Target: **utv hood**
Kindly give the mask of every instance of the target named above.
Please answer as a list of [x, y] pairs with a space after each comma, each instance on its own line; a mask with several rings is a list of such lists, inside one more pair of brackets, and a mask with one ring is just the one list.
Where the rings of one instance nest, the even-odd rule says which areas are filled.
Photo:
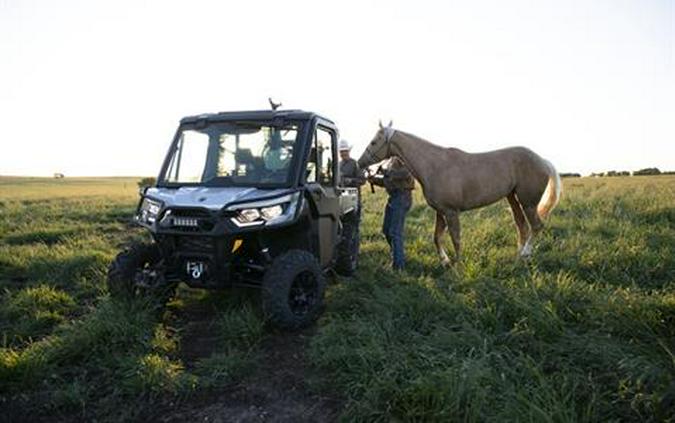
[[147, 190], [145, 194], [146, 196], [163, 202], [164, 208], [179, 207], [183, 207], [206, 208], [212, 210], [219, 210], [232, 203], [238, 203], [265, 199], [283, 195], [287, 193], [296, 191], [288, 188], [272, 189], [264, 189], [249, 187], [185, 187], [175, 188], [153, 187]]

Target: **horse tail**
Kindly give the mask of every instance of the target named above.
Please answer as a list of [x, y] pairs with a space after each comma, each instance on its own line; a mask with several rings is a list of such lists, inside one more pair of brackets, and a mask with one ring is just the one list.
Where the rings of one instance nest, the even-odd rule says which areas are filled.
[[550, 213], [558, 203], [561, 195], [562, 187], [560, 176], [551, 162], [544, 160], [544, 162], [549, 178], [546, 188], [537, 207], [537, 213], [542, 220], [547, 218]]

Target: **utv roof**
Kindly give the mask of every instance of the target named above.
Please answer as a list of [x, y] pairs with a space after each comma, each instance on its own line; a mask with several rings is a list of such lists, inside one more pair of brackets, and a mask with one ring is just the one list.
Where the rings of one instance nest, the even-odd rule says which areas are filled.
[[273, 120], [277, 118], [303, 120], [307, 120], [318, 117], [331, 123], [335, 123], [328, 119], [315, 113], [301, 110], [261, 110], [257, 111], [242, 111], [226, 112], [210, 113], [193, 116], [185, 117], [181, 119], [181, 123], [190, 123], [202, 120], [215, 121], [246, 120]]

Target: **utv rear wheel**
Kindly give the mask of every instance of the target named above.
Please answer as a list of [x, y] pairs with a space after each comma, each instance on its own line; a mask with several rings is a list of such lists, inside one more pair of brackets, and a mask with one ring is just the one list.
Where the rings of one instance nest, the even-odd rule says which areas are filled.
[[335, 266], [335, 271], [342, 276], [351, 276], [355, 273], [358, 263], [358, 258], [360, 239], [358, 215], [354, 212], [344, 218], [342, 222], [343, 227], [342, 238], [337, 248], [337, 256]]
[[275, 259], [263, 278], [262, 294], [263, 308], [266, 316], [274, 326], [287, 330], [296, 330], [312, 324], [318, 317], [322, 311], [325, 285], [325, 281], [319, 265], [315, 257], [308, 252], [301, 250], [290, 250]]
[[154, 299], [161, 305], [165, 304], [173, 295], [176, 285], [167, 283], [160, 267], [161, 257], [160, 251], [156, 244], [148, 244], [136, 243], [119, 253], [108, 269], [107, 285], [111, 296], [116, 300], [125, 300], [142, 297]]

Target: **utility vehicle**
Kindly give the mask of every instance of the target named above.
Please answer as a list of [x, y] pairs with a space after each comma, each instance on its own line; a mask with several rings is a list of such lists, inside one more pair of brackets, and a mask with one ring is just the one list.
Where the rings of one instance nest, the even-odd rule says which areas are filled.
[[263, 311], [273, 324], [283, 329], [297, 329], [313, 323], [322, 311], [326, 274], [332, 271], [348, 276], [356, 270], [358, 245], [357, 217], [358, 199], [357, 189], [339, 186], [337, 153], [338, 129], [332, 121], [314, 113], [297, 110], [267, 110], [206, 114], [182, 119], [154, 186], [142, 189], [134, 221], [149, 231], [153, 242], [132, 244], [117, 256], [110, 266], [107, 281], [110, 293], [115, 299], [142, 296], [154, 297], [163, 303], [172, 296], [178, 283], [183, 282], [192, 287], [214, 289], [241, 286], [261, 287]]

